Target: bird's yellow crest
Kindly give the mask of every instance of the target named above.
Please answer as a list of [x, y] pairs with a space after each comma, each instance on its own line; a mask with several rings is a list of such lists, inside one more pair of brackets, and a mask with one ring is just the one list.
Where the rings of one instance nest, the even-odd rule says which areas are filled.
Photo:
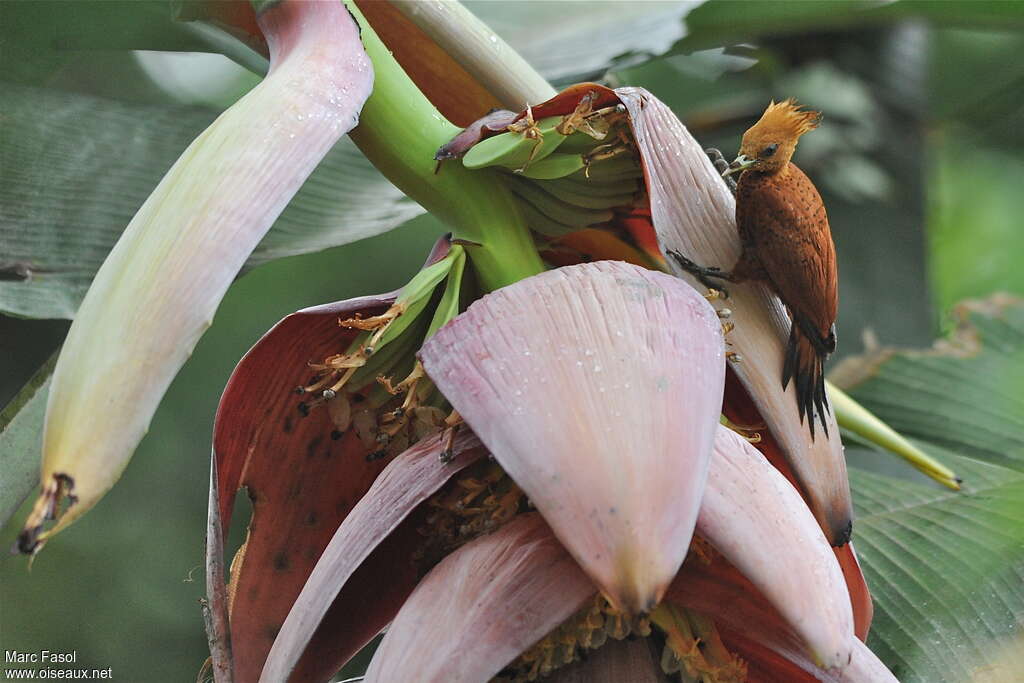
[[821, 120], [821, 113], [802, 109], [803, 105], [799, 104], [794, 98], [789, 98], [779, 103], [771, 102], [758, 122], [749, 131], [771, 130], [776, 134], [788, 139], [795, 139], [817, 127]]
[[820, 112], [803, 110], [794, 98], [790, 98], [780, 103], [772, 101], [758, 122], [746, 131], [742, 140], [740, 155], [748, 160], [745, 167], [759, 172], [772, 173], [785, 170], [801, 135], [817, 127], [821, 118]]

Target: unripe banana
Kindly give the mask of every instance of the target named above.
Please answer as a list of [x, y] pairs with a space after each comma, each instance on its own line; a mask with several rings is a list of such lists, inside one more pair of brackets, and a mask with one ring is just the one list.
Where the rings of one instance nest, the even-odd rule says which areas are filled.
[[462, 159], [463, 165], [470, 170], [494, 166], [502, 166], [512, 169], [522, 169], [547, 157], [565, 140], [565, 136], [557, 132], [556, 127], [561, 121], [562, 116], [544, 118], [523, 132], [511, 131], [488, 138], [473, 146]]
[[622, 194], [636, 194], [643, 190], [644, 186], [639, 177], [613, 180], [586, 178], [575, 176], [554, 179], [540, 184], [546, 188], [550, 185], [556, 185], [563, 186], [573, 192], [586, 195], [603, 196]]
[[569, 204], [540, 189], [537, 184], [523, 179], [511, 178], [509, 186], [514, 193], [542, 214], [554, 221], [572, 227], [581, 228], [611, 220], [613, 213], [607, 210], [590, 209]]
[[641, 177], [643, 169], [631, 155], [624, 154], [612, 158], [592, 161], [584, 168], [571, 176], [575, 178], [586, 179], [604, 180]]
[[543, 160], [531, 162], [520, 174], [528, 178], [543, 180], [562, 178], [583, 169], [585, 164], [581, 154], [565, 154], [560, 151], [552, 154]]
[[599, 185], [588, 187], [564, 182], [560, 179], [541, 184], [542, 189], [557, 198], [571, 205], [592, 209], [608, 209], [621, 206], [631, 206], [635, 199], [635, 189], [629, 190], [629, 183], [610, 185]]
[[604, 144], [604, 140], [598, 140], [584, 132], [580, 131], [576, 131], [567, 137], [560, 149], [562, 153], [579, 154], [588, 152], [598, 145]]
[[521, 201], [518, 206], [522, 212], [525, 222], [532, 231], [551, 238], [557, 238], [582, 229], [581, 226], [572, 226], [557, 222], [548, 216], [542, 213], [526, 201]]

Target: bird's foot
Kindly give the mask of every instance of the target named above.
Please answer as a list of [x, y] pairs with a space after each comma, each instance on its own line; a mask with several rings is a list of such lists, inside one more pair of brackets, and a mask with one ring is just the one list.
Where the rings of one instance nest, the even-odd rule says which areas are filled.
[[703, 267], [698, 265], [677, 251], [669, 249], [668, 254], [677, 262], [681, 269], [691, 274], [696, 278], [711, 292], [716, 292], [715, 298], [720, 298], [724, 299], [728, 298], [728, 292], [721, 284], [712, 282], [710, 278], [715, 278], [721, 280], [729, 280], [730, 276], [719, 268], [715, 267]]
[[730, 164], [725, 158], [721, 151], [716, 148], [708, 148], [704, 150], [706, 154], [732, 194], [735, 196], [737, 189], [737, 184], [735, 179], [730, 175], [725, 174], [730, 171]]

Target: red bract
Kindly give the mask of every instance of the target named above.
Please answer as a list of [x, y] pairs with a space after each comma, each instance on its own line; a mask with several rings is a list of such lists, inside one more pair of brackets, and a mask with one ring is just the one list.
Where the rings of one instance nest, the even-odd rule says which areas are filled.
[[225, 530], [229, 528], [236, 490], [244, 485], [252, 504], [252, 520], [245, 546], [231, 565], [230, 623], [237, 680], [255, 680], [281, 625], [320, 554], [343, 519], [373, 482], [384, 463], [366, 463], [368, 450], [351, 430], [339, 439], [331, 439], [334, 428], [327, 411], [316, 411], [304, 418], [297, 409], [296, 385], [306, 380], [305, 364], [330, 354], [356, 336], [354, 331], [340, 328], [337, 321], [359, 312], [370, 315], [382, 312], [394, 298], [381, 295], [298, 311], [280, 322], [241, 360], [224, 392], [215, 425], [214, 452], [218, 464], [221, 513]]
[[[219, 483], [219, 512], [225, 532], [230, 526], [236, 491], [245, 486], [253, 508], [248, 538], [232, 564], [229, 607], [236, 676], [241, 680], [256, 679], [278, 631], [318, 558], [343, 519], [371, 486], [387, 461], [366, 459], [373, 450], [354, 428], [339, 430], [329, 410], [298, 410], [303, 399], [294, 393], [313, 373], [307, 366], [345, 349], [357, 336], [359, 330], [338, 325], [343, 320], [382, 314], [396, 301], [399, 291], [310, 308], [290, 315], [277, 324], [240, 360], [222, 396], [215, 423], [214, 446]], [[311, 676], [333, 673], [340, 665], [314, 652], [307, 663]], [[427, 267], [448, 255], [449, 243], [441, 239], [428, 259]], [[380, 629], [370, 627], [369, 638]], [[381, 580], [380, 574], [366, 578]]]

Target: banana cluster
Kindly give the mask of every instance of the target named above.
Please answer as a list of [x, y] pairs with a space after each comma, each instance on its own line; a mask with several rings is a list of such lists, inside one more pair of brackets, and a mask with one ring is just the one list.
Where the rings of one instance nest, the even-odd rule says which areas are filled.
[[356, 317], [338, 321], [343, 328], [361, 330], [345, 351], [308, 366], [315, 374], [307, 384], [295, 387], [295, 393], [302, 397], [297, 404], [298, 413], [306, 417], [315, 409], [326, 409], [334, 426], [330, 438], [339, 440], [351, 427], [368, 452], [368, 461], [397, 455], [420, 439], [446, 426], [447, 405], [414, 356], [424, 340], [458, 314], [466, 258], [464, 248], [443, 238], [433, 252], [445, 254], [423, 268], [399, 293], [393, 305], [381, 315], [366, 318]]
[[485, 139], [472, 146], [460, 159], [468, 169], [496, 168], [508, 176], [508, 185], [518, 198], [527, 223], [533, 231], [547, 238], [555, 238], [590, 227], [599, 227], [612, 221], [616, 210], [632, 208], [641, 202], [645, 190], [642, 169], [626, 130], [625, 115], [620, 106], [590, 111], [590, 100], [584, 98], [577, 110], [565, 116], [555, 116], [534, 120], [531, 112], [507, 127], [505, 132]]

